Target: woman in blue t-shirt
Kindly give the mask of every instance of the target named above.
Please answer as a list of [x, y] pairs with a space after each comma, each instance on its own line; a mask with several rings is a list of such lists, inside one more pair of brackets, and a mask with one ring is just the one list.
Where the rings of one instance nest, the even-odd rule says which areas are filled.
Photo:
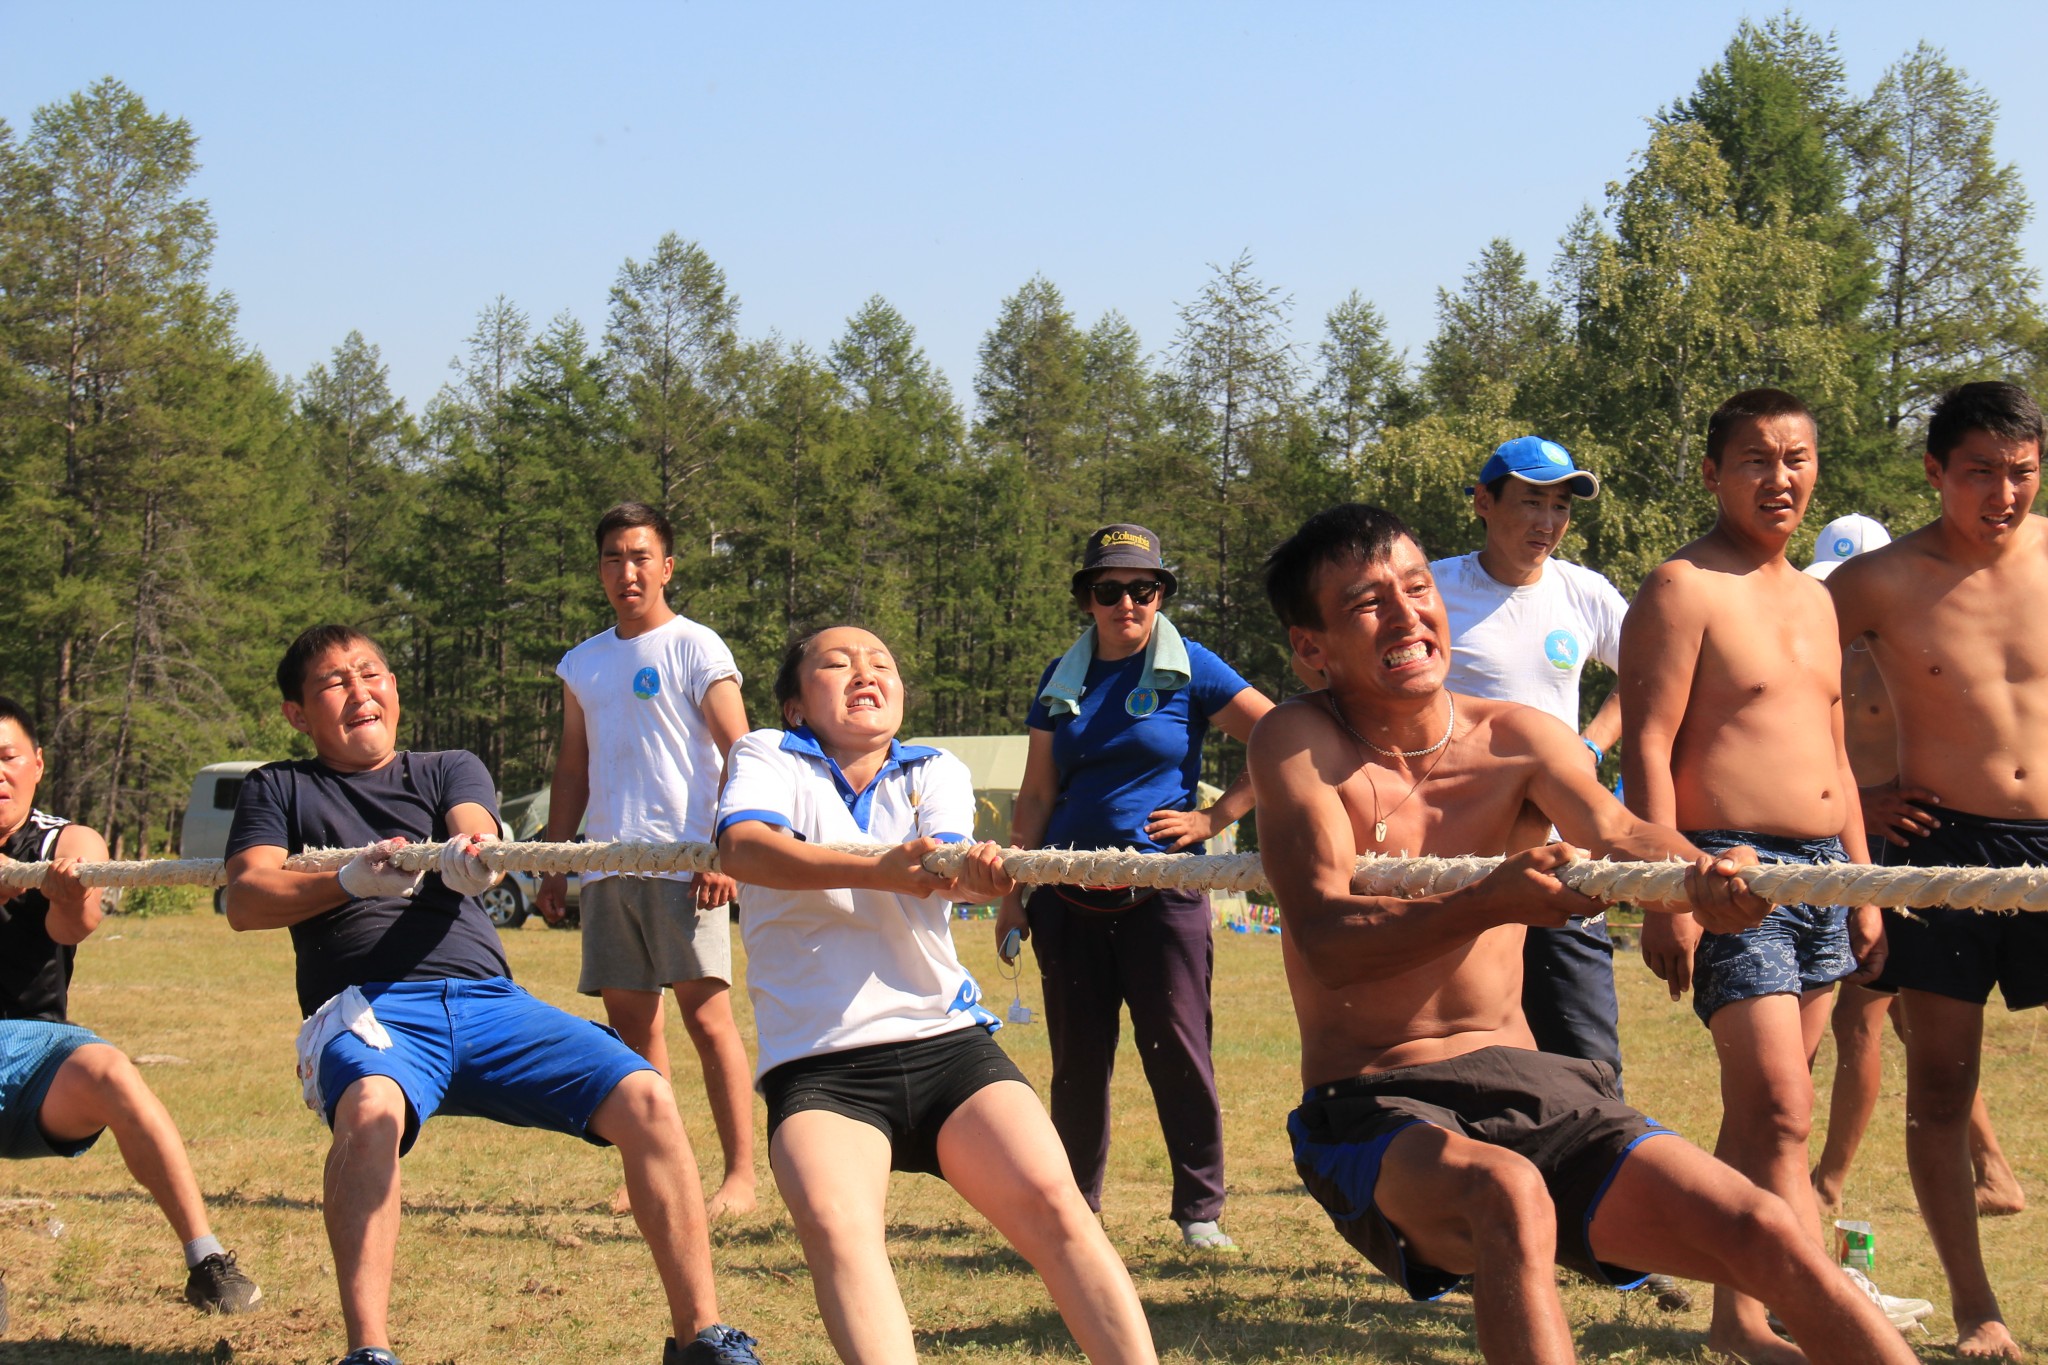
[[[1072, 649], [1046, 669], [1028, 719], [1030, 745], [1025, 776], [1016, 798], [1010, 839], [1017, 847], [1130, 848], [1148, 852], [1203, 851], [1203, 843], [1251, 809], [1249, 775], [1241, 775], [1212, 807], [1196, 809], [1202, 743], [1212, 724], [1242, 742], [1273, 703], [1212, 652], [1181, 636], [1159, 607], [1178, 587], [1152, 531], [1120, 523], [1093, 533], [1071, 589], [1093, 623]], [[1191, 1248], [1228, 1249], [1234, 1245], [1217, 1225], [1224, 1199], [1221, 1115], [1211, 1058], [1212, 912], [1205, 892], [1063, 886], [1006, 896], [996, 924], [999, 945], [1014, 927], [1030, 938], [1041, 970], [1053, 1064], [1050, 1111], [1083, 1195], [1098, 1212], [1109, 1141], [1110, 1085], [1123, 1006], [1127, 1003], [1174, 1172], [1171, 1215]]]

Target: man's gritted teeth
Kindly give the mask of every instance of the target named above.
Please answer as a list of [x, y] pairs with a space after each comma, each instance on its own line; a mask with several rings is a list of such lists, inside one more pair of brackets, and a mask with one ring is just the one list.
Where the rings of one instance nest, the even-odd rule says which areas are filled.
[[370, 712], [359, 714], [344, 721], [344, 728], [351, 732], [367, 728], [382, 722], [383, 717], [381, 712]]
[[1435, 652], [1435, 645], [1430, 641], [1425, 639], [1412, 641], [1388, 650], [1383, 655], [1383, 665], [1391, 671], [1429, 659]]

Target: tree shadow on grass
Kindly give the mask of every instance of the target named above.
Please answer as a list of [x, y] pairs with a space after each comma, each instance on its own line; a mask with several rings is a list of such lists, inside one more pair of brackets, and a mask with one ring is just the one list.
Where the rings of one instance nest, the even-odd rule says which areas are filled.
[[[1254, 1295], [1232, 1297], [1227, 1304], [1147, 1301], [1144, 1307], [1161, 1355], [1176, 1351], [1234, 1361], [1299, 1360], [1304, 1357], [1402, 1362], [1412, 1365], [1465, 1365], [1477, 1356], [1469, 1305], [1373, 1304], [1348, 1299]], [[994, 1318], [940, 1325], [920, 1324], [915, 1332], [919, 1353], [1002, 1350], [1071, 1357], [1072, 1339], [1058, 1313], [1043, 1301]]]
[[0, 1339], [0, 1358], [12, 1365], [213, 1365], [220, 1357], [213, 1351], [165, 1351], [136, 1348], [114, 1343], [87, 1341], [66, 1337], [9, 1336]]

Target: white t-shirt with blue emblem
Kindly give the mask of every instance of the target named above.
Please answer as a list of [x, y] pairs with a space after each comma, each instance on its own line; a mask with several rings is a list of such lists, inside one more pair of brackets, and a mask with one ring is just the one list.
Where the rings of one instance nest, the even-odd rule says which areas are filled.
[[[705, 694], [716, 680], [742, 677], [728, 648], [712, 629], [679, 615], [662, 625], [630, 639], [621, 639], [613, 628], [578, 645], [564, 656], [556, 670], [582, 710], [588, 735], [590, 792], [585, 827], [591, 841], [709, 842], [723, 761], [700, 710]], [[611, 874], [583, 873], [585, 883]], [[687, 873], [649, 874], [686, 880]]]
[[[921, 1040], [976, 1026], [994, 1030], [1001, 1023], [979, 1004], [981, 989], [959, 960], [950, 934], [951, 903], [938, 896], [921, 898], [867, 889], [785, 891], [746, 884], [738, 895], [739, 919], [748, 959], [746, 977], [757, 1033], [757, 1079], [784, 1062], [848, 1049]], [[753, 731], [735, 744], [718, 810], [717, 830], [748, 820], [781, 827], [808, 841], [900, 843], [919, 836], [955, 843], [971, 836], [976, 808], [971, 775], [960, 759], [941, 749], [892, 743], [890, 756], [868, 786], [856, 794], [807, 728]]]
[[1583, 566], [1551, 558], [1536, 583], [1512, 587], [1490, 577], [1475, 553], [1433, 561], [1431, 568], [1448, 614], [1453, 649], [1446, 686], [1455, 693], [1527, 704], [1549, 713], [1576, 732], [1579, 727], [1579, 679], [1587, 657], [1613, 668], [1618, 666], [1621, 628], [1629, 603], [1604, 576]]

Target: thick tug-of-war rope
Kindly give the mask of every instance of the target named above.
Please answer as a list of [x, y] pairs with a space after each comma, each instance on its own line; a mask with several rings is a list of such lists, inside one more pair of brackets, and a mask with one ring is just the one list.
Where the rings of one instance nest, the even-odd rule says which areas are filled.
[[[1886, 867], [1836, 863], [1827, 866], [1767, 865], [1749, 870], [1744, 879], [1755, 894], [1776, 904], [1871, 904], [1898, 909], [1933, 907], [2012, 912], [2048, 910], [2048, 868]], [[1257, 855], [1208, 856], [1109, 851], [1011, 850], [1002, 857], [1006, 873], [1021, 883], [1251, 891], [1270, 891]], [[481, 859], [495, 870], [530, 873], [625, 873], [717, 871], [716, 846], [703, 843], [500, 843], [482, 845]], [[1479, 881], [1500, 864], [1501, 858], [1360, 857], [1352, 886], [1357, 893], [1411, 897], [1460, 888]], [[1648, 903], [1683, 901], [1684, 863], [1583, 859], [1555, 873], [1567, 886], [1601, 901]], [[78, 876], [88, 886], [111, 888], [182, 885], [209, 887], [225, 884], [221, 860], [81, 863]], [[324, 848], [293, 856], [285, 866], [300, 871], [336, 871], [360, 850]], [[41, 885], [48, 863], [0, 863], [0, 887], [10, 891]], [[441, 844], [421, 843], [397, 849], [392, 862], [406, 871], [433, 870]], [[953, 844], [927, 856], [926, 868], [942, 877], [957, 873], [967, 846]], [[839, 852], [880, 852], [885, 845], [850, 843], [827, 845]]]

